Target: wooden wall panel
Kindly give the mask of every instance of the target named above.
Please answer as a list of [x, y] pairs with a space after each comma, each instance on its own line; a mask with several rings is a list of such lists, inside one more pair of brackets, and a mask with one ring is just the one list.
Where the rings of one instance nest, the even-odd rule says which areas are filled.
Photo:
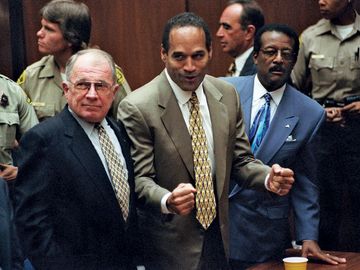
[[26, 66], [40, 59], [42, 55], [38, 51], [36, 32], [40, 29], [41, 25], [40, 20], [41, 22], [41, 17], [39, 14], [40, 9], [49, 1], [47, 0], [23, 0], [23, 10], [24, 30], [24, 34], [26, 57]]
[[284, 0], [274, 0], [270, 1], [266, 0], [257, 0], [259, 4], [260, 4], [264, 11], [266, 23], [283, 23], [287, 24], [296, 30], [300, 34], [306, 27], [315, 23], [321, 18], [320, 15], [317, 1], [311, 0], [292, 1]]
[[0, 27], [1, 31], [0, 46], [0, 73], [9, 77], [12, 77], [12, 68], [11, 45], [10, 28], [9, 13], [9, 9], [8, 0], [0, 0]]

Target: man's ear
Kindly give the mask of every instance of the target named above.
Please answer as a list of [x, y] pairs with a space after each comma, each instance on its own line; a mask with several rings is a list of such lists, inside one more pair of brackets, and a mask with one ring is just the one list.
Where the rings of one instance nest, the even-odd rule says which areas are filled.
[[115, 97], [115, 95], [117, 91], [118, 91], [120, 86], [116, 83], [113, 87], [114, 99]]
[[256, 30], [256, 27], [253, 25], [251, 24], [247, 26], [245, 38], [248, 40], [252, 40], [254, 38]]
[[257, 60], [258, 54], [257, 52], [253, 52], [253, 60], [254, 64], [258, 65], [257, 64]]
[[212, 51], [212, 46], [210, 46], [209, 51], [209, 60], [213, 59], [212, 58], [212, 54], [213, 50]]
[[163, 62], [165, 63], [168, 55], [167, 54], [167, 53], [163, 47], [164, 46], [161, 46], [160, 55]]
[[62, 84], [62, 86], [64, 94], [66, 94], [69, 90], [69, 88], [67, 82], [63, 81]]

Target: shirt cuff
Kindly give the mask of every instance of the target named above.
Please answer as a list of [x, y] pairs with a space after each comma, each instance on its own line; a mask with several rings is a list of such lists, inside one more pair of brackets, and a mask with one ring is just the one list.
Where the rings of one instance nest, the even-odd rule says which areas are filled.
[[267, 174], [267, 175], [264, 182], [265, 187], [268, 191], [272, 191], [271, 190], [269, 186], [269, 178], [270, 174]]
[[172, 192], [170, 192], [166, 194], [162, 197], [161, 202], [161, 212], [164, 214], [172, 214], [171, 210], [170, 212], [169, 209], [167, 207], [166, 203], [168, 198], [170, 197], [171, 193]]

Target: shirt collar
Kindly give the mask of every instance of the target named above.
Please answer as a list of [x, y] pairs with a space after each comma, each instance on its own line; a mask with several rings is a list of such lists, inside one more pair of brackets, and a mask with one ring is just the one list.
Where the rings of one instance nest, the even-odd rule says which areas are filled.
[[[317, 35], [321, 35], [323, 34], [331, 31], [332, 33], [336, 32], [335, 27], [336, 26], [332, 24], [330, 20], [325, 19], [321, 19], [320, 22], [322, 22], [321, 26], [314, 30]], [[360, 16], [355, 10], [355, 15], [356, 15], [353, 28], [352, 34], [348, 35], [347, 38], [351, 37], [351, 36], [357, 32], [360, 32]]]
[[269, 93], [271, 96], [274, 103], [278, 106], [281, 100], [286, 87], [286, 83], [282, 86], [274, 91], [268, 92], [258, 79], [258, 76], [257, 73], [254, 79], [254, 86], [253, 101], [259, 100], [260, 99], [267, 93]]
[[[173, 81], [168, 73], [166, 67], [165, 70], [165, 74], [174, 93], [177, 100], [180, 105], [183, 105], [187, 103], [191, 97], [192, 93], [191, 91], [185, 91], [183, 90]], [[203, 81], [202, 81], [198, 88], [195, 91], [196, 94], [200, 105], [206, 103], [206, 99], [203, 88]]]
[[[95, 127], [94, 129], [95, 124], [93, 123], [88, 122], [79, 117], [69, 106], [68, 109], [69, 111], [83, 129], [87, 135], [87, 136], [91, 136], [94, 131], [95, 133]], [[104, 127], [108, 125], [107, 120], [105, 118], [99, 123]]]
[[241, 71], [242, 70], [244, 66], [246, 61], [253, 51], [253, 47], [248, 48], [244, 53], [243, 53], [237, 57], [235, 59], [236, 69]]

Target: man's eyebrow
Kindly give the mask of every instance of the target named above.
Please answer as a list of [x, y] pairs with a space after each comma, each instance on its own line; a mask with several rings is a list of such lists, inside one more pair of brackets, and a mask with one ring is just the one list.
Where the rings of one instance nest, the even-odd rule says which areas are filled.
[[227, 23], [223, 22], [219, 22], [219, 25], [224, 26], [231, 27], [231, 25]]

